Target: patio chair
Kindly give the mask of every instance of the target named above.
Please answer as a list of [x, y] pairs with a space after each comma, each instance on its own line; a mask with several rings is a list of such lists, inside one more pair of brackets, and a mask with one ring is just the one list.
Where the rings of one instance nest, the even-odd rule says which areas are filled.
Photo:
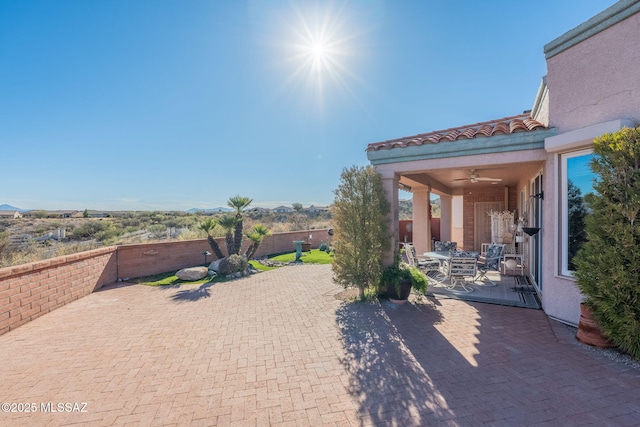
[[404, 246], [405, 250], [404, 254], [408, 264], [417, 267], [424, 272], [427, 278], [436, 280], [434, 278], [429, 276], [429, 272], [440, 272], [440, 264], [438, 260], [427, 257], [421, 257], [416, 255], [415, 248], [412, 244], [405, 244]]
[[472, 292], [474, 288], [467, 288], [467, 279], [469, 278], [473, 281], [475, 278], [477, 271], [477, 259], [474, 257], [461, 257], [457, 256], [450, 259], [448, 268], [449, 270], [450, 283], [444, 287], [449, 290], [454, 290], [458, 284], [464, 292]]
[[501, 262], [504, 254], [505, 246], [504, 244], [491, 244], [488, 248], [485, 256], [478, 261], [478, 276], [475, 280], [485, 280], [489, 283], [477, 283], [478, 285], [485, 286], [498, 286], [495, 282], [490, 279], [487, 275], [489, 271], [495, 271], [500, 272]]
[[436, 241], [435, 240], [434, 245], [435, 252], [451, 252], [456, 251], [457, 247], [457, 242], [445, 241]]

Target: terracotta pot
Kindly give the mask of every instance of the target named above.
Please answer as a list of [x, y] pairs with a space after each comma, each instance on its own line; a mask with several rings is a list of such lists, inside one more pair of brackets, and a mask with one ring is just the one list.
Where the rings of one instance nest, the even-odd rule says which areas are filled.
[[309, 252], [311, 249], [311, 244], [309, 243], [303, 243], [302, 246], [302, 251], [305, 252]]
[[403, 304], [407, 302], [410, 293], [412, 288], [412, 283], [410, 279], [405, 279], [400, 282], [399, 290], [399, 294], [395, 285], [388, 285], [387, 295], [392, 303], [397, 304]]
[[601, 348], [608, 348], [616, 346], [603, 334], [600, 328], [594, 320], [592, 312], [585, 304], [581, 303], [580, 308], [581, 312], [576, 339], [582, 343]]

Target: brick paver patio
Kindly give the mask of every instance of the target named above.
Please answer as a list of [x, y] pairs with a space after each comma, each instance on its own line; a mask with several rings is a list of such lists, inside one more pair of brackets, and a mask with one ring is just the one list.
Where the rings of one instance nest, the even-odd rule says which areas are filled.
[[[221, 284], [160, 289], [137, 285], [111, 286], [57, 310], [0, 337], [0, 402], [14, 403], [14, 409], [35, 409], [35, 413], [0, 413], [0, 425], [297, 425], [305, 426], [432, 425], [595, 425], [640, 425], [640, 372], [577, 343], [566, 326], [549, 321], [542, 311], [444, 299], [426, 299], [418, 303], [399, 306], [365, 303], [346, 304], [333, 297], [341, 289], [332, 282], [331, 266], [292, 266]], [[87, 412], [55, 412], [58, 403], [79, 403], [65, 408]]]

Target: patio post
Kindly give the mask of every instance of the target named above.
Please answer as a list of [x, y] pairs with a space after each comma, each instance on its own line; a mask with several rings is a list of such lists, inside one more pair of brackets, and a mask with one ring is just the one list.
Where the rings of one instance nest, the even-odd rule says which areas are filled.
[[[452, 237], [451, 233], [452, 227], [452, 197], [449, 195], [441, 194], [440, 197], [441, 206], [440, 229], [440, 241], [450, 241]], [[463, 242], [458, 242], [461, 247]]]
[[394, 253], [399, 244], [399, 205], [398, 201], [399, 177], [394, 171], [384, 170], [378, 172], [381, 177], [383, 186], [385, 190], [387, 198], [391, 205], [391, 211], [389, 219], [390, 244], [390, 250], [383, 259], [383, 265], [386, 266], [393, 264]]
[[429, 200], [430, 198], [430, 187], [414, 187], [412, 190], [413, 218], [413, 244], [418, 255], [431, 250], [431, 224], [429, 212], [430, 206]]

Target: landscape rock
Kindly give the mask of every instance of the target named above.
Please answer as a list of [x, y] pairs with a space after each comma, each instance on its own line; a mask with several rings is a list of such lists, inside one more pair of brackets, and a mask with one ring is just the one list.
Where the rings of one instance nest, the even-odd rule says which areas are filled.
[[208, 275], [208, 267], [192, 267], [190, 268], [185, 268], [178, 271], [176, 275], [179, 279], [184, 280], [190, 281], [202, 279]]
[[209, 266], [209, 270], [212, 270], [216, 272], [219, 272], [220, 266], [222, 259], [220, 259], [213, 261]]

